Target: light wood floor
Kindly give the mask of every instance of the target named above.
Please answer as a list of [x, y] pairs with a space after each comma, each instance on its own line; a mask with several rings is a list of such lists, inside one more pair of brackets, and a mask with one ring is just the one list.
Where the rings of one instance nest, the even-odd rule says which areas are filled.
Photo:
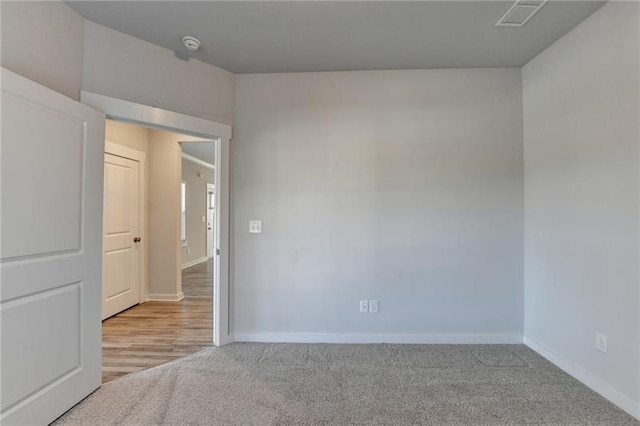
[[184, 299], [179, 302], [147, 302], [129, 309], [104, 321], [102, 329], [102, 373], [103, 383], [132, 372], [155, 366], [198, 351], [213, 344], [212, 304], [212, 276], [213, 260], [182, 270], [182, 280]]

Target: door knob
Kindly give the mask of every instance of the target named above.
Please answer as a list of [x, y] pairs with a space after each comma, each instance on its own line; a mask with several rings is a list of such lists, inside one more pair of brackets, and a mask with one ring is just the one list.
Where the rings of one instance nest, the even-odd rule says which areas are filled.
[[134, 243], [136, 243], [141, 241], [141, 238], [140, 237], [136, 237], [133, 239]]

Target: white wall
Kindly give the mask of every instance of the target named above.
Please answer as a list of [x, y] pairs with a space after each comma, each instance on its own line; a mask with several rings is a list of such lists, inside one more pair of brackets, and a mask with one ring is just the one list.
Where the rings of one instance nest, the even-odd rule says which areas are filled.
[[[523, 328], [523, 199], [521, 82], [519, 69], [497, 69], [237, 75], [233, 153], [233, 272], [236, 339], [270, 338], [269, 333], [389, 334], [383, 340], [444, 341], [518, 340]], [[379, 315], [358, 314], [359, 299], [379, 299]], [[248, 220], [263, 219], [263, 234], [248, 233]]]
[[[640, 358], [638, 241], [639, 87], [640, 83], [638, 61], [639, 16], [637, 4], [613, 2], [606, 5], [523, 68], [525, 171], [525, 336], [560, 361], [593, 387], [639, 417]], [[608, 355], [597, 352], [594, 347], [596, 331], [608, 334]]]
[[84, 19], [63, 3], [58, 1], [37, 2], [17, 1], [1, 1], [0, 6], [1, 20], [0, 31], [1, 35], [0, 60], [3, 67], [78, 101], [80, 95], [83, 67]]
[[187, 62], [177, 59], [174, 52], [89, 21], [85, 24], [85, 45], [83, 90], [161, 108], [228, 124], [233, 123], [234, 95], [234, 74], [194, 59]]

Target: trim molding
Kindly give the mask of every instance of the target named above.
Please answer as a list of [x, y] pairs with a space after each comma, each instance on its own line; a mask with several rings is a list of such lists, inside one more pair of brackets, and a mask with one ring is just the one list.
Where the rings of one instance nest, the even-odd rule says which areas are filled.
[[619, 407], [626, 412], [640, 421], [640, 402], [633, 400], [600, 379], [593, 376], [589, 373], [554, 353], [549, 349], [529, 338], [525, 336], [523, 337], [524, 344], [555, 365], [559, 368]]
[[177, 294], [154, 294], [150, 293], [148, 294], [147, 301], [159, 301], [176, 302], [181, 300], [185, 297], [184, 296], [183, 292], [181, 292]]
[[215, 166], [205, 161], [195, 157], [183, 152], [182, 155], [181, 153], [183, 159], [210, 169], [215, 170]]
[[185, 269], [189, 267], [194, 266], [201, 263], [205, 262], [209, 259], [206, 256], [201, 258], [200, 258], [186, 263], [182, 265], [181, 269]]
[[214, 136], [230, 140], [232, 135], [232, 127], [229, 125], [158, 108], [119, 99], [86, 91], [81, 91], [81, 102], [105, 113], [107, 117], [155, 128], [207, 139]]
[[369, 333], [239, 333], [235, 332], [235, 342], [268, 342], [291, 343], [354, 343], [358, 344], [377, 343], [416, 344], [522, 344], [522, 336], [518, 334], [505, 333], [485, 334], [399, 334], [389, 333], [385, 334]]

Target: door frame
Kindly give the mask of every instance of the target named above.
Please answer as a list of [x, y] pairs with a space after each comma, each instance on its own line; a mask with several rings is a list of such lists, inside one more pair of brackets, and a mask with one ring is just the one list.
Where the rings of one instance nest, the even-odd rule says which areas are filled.
[[[139, 245], [139, 272], [138, 276], [139, 286], [139, 295], [138, 304], [148, 300], [148, 282], [146, 268], [148, 252], [147, 247], [147, 234], [146, 230], [147, 206], [145, 202], [146, 196], [146, 156], [143, 152], [116, 143], [105, 139], [105, 154], [109, 154], [138, 162], [139, 166], [138, 170], [139, 194], [139, 233], [141, 241]], [[103, 226], [103, 235], [104, 233], [104, 224]]]
[[81, 91], [81, 102], [105, 113], [107, 118], [161, 130], [214, 140], [216, 149], [215, 155], [216, 209], [215, 237], [217, 254], [214, 259], [214, 276], [213, 289], [214, 295], [213, 342], [216, 347], [234, 342], [234, 338], [230, 319], [232, 314], [231, 305], [231, 290], [229, 277], [230, 255], [229, 237], [230, 233], [229, 196], [230, 158], [229, 154], [232, 134], [232, 126], [225, 124], [124, 100], [85, 91]]

